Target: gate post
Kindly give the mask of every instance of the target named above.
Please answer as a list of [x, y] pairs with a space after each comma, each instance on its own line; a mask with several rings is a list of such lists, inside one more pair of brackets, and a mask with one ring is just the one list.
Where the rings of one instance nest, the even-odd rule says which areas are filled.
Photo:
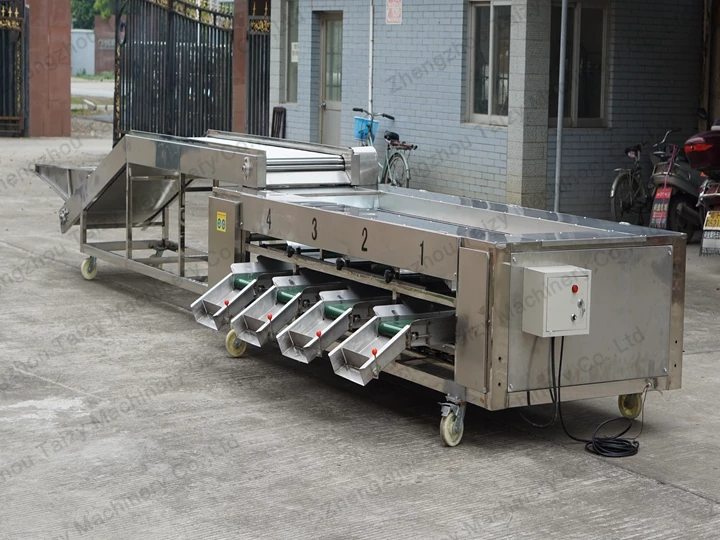
[[246, 132], [247, 82], [247, 68], [249, 0], [235, 0], [234, 5], [233, 62], [233, 108], [232, 131], [242, 133]]
[[28, 66], [29, 108], [28, 135], [35, 137], [69, 137], [71, 133], [71, 113], [70, 109], [71, 81], [71, 27], [70, 0], [35, 0], [30, 2], [31, 16], [25, 27], [29, 29]]

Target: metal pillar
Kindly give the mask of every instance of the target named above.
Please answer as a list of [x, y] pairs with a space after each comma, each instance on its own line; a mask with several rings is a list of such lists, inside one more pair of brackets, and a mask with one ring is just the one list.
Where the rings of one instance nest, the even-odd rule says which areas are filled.
[[560, 46], [559, 80], [558, 101], [557, 139], [556, 144], [555, 177], [554, 211], [559, 212], [562, 151], [562, 145], [564, 126], [565, 75], [566, 53], [568, 0], [563, 0], [562, 5], [562, 16]]

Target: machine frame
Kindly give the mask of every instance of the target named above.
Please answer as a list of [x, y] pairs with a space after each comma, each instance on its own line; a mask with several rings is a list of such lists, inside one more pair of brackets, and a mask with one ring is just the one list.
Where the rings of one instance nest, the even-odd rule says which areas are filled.
[[[555, 338], [535, 338], [521, 331], [525, 301], [532, 301], [522, 287], [523, 269], [561, 265], [586, 269], [593, 274], [593, 321], [588, 335], [568, 337], [566, 372], [556, 374], [562, 385], [563, 401], [618, 396], [621, 413], [631, 419], [641, 412], [640, 394], [647, 389], [670, 390], [681, 387], [685, 277], [685, 238], [681, 234], [495, 203], [376, 184], [376, 157], [374, 148], [341, 148], [210, 131], [205, 138], [188, 139], [139, 133], [128, 134], [96, 169], [71, 169], [40, 164], [35, 169], [66, 201], [58, 216], [63, 233], [79, 224], [80, 251], [90, 256], [80, 269], [87, 280], [96, 277], [98, 258], [202, 295], [191, 307], [197, 322], [215, 330], [231, 326], [224, 343], [231, 356], [243, 355], [248, 342], [263, 345], [281, 340], [282, 354], [305, 364], [327, 352], [337, 374], [364, 386], [384, 372], [446, 394], [441, 413], [441, 436], [449, 447], [460, 443], [467, 402], [492, 411], [552, 402], [548, 357]], [[208, 193], [208, 251], [186, 246], [186, 196], [191, 193]], [[125, 230], [123, 241], [89, 242], [89, 231], [96, 229]], [[623, 333], [635, 326], [634, 346], [612, 355]], [[134, 230], [161, 227], [160, 240], [136, 240]], [[188, 263], [208, 264], [207, 275], [188, 276]], [[171, 242], [170, 206], [177, 205], [176, 242]], [[583, 353], [595, 361], [587, 371], [582, 367]], [[137, 257], [140, 250], [156, 251], [153, 256]], [[173, 273], [161, 265], [178, 267]], [[317, 337], [309, 330], [317, 323]]]

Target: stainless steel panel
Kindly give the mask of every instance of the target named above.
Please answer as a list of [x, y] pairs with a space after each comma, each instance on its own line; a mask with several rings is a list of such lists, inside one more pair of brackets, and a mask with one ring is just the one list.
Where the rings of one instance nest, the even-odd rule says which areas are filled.
[[124, 138], [128, 163], [160, 170], [186, 174], [191, 177], [208, 178], [221, 182], [241, 185], [248, 182], [259, 185], [264, 185], [263, 179], [266, 173], [266, 157], [264, 151], [245, 148], [222, 147], [194, 140], [174, 137], [132, 133]]
[[376, 149], [373, 147], [358, 147], [353, 149], [351, 165], [352, 181], [352, 186], [357, 186], [376, 187], [378, 175], [378, 158]]
[[[594, 239], [601, 238], [658, 237], [679, 238], [680, 234], [661, 229], [648, 228], [578, 216], [479, 200], [456, 196], [396, 187], [389, 185], [381, 185], [376, 188], [380, 193], [381, 206], [389, 210], [395, 204], [400, 204], [409, 209], [421, 201], [433, 202], [432, 217], [437, 220], [442, 215], [451, 215], [461, 207], [473, 209], [476, 219], [480, 219], [482, 223], [489, 223], [492, 230], [527, 236], [528, 240], [543, 240], [542, 235], [536, 239], [531, 234], [538, 230], [551, 233], [564, 233], [560, 236], [565, 239], [581, 238]], [[386, 194], [398, 196], [408, 199], [405, 203], [391, 199], [385, 203]], [[545, 221], [553, 224], [547, 232]], [[507, 214], [507, 219], [501, 218], [499, 214]], [[597, 234], [593, 236], [586, 236], [588, 232]], [[448, 207], [454, 208], [452, 212], [447, 211]], [[497, 218], [495, 222], [491, 221], [493, 217]], [[584, 229], [586, 234], [579, 234]], [[444, 212], [442, 206], [447, 207]]]
[[[243, 202], [243, 226], [246, 230], [356, 257], [449, 280], [456, 280], [458, 244], [459, 240], [456, 236], [417, 229], [400, 223], [396, 224], [383, 223], [371, 218], [336, 213], [320, 208], [307, 207], [258, 197], [243, 193], [238, 195]], [[398, 238], [400, 242], [390, 242], [389, 238]]]
[[[652, 388], [663, 390], [667, 388], [667, 377], [651, 378], [645, 378], [574, 386], [562, 387], [561, 397], [563, 402], [604, 397], [612, 397], [643, 392], [648, 385]], [[507, 408], [524, 407], [529, 403], [533, 405], [547, 404], [552, 403], [550, 392], [546, 389], [523, 392], [516, 392], [508, 394], [508, 401]]]
[[41, 164], [35, 165], [35, 172], [45, 181], [66, 201], [69, 199], [76, 188], [86, 182], [89, 175], [93, 172], [94, 168], [75, 168]]
[[673, 279], [671, 315], [670, 348], [669, 376], [663, 389], [677, 389], [681, 387], [682, 381], [683, 348], [684, 320], [685, 280], [686, 254], [686, 241], [682, 239], [675, 239], [673, 246]]
[[335, 374], [363, 386], [379, 376], [380, 372], [389, 364], [399, 356], [406, 347], [406, 335], [410, 330], [410, 324], [406, 325], [402, 330], [392, 337], [387, 337], [379, 334], [379, 326], [382, 321], [382, 317], [374, 317], [328, 354]]
[[335, 319], [329, 318], [325, 315], [326, 302], [320, 301], [311, 308], [278, 335], [277, 339], [281, 352], [285, 356], [303, 363], [309, 363], [315, 358], [322, 356], [323, 351], [344, 335], [350, 329], [350, 317], [353, 311], [352, 306], [348, 306], [344, 313]]
[[[231, 265], [240, 259], [241, 248], [241, 229], [238, 225], [240, 218], [240, 203], [210, 196], [209, 201], [208, 228], [208, 281], [211, 288], [221, 281], [231, 270]], [[218, 216], [224, 214], [226, 219], [224, 231], [218, 224]]]
[[[419, 286], [400, 281], [394, 281], [388, 284], [383, 277], [347, 267], [338, 271], [334, 265], [308, 257], [295, 255], [291, 260], [300, 267], [311, 269], [341, 278], [350, 280], [376, 288], [390, 291], [394, 294], [401, 294], [450, 307], [455, 307], [455, 298], [429, 291]], [[284, 261], [288, 260], [284, 250], [283, 252], [265, 247], [248, 245], [246, 251], [262, 256]]]
[[148, 134], [130, 134], [123, 138], [85, 181], [79, 182], [61, 211], [61, 228], [64, 233], [78, 222], [82, 210], [89, 210], [87, 226], [119, 226], [123, 224], [126, 210], [124, 172], [128, 164], [135, 167], [131, 196], [133, 225], [142, 224], [157, 215], [177, 194], [177, 186], [173, 177], [178, 174], [185, 174], [189, 178], [210, 178], [216, 181], [239, 184], [245, 181], [264, 186], [265, 166], [265, 155], [262, 151], [218, 146], [186, 139]]
[[114, 200], [121, 206], [121, 211], [124, 216], [125, 204], [124, 181], [124, 174], [126, 163], [126, 144], [124, 138], [114, 147], [110, 153], [87, 178], [85, 182], [75, 188], [74, 192], [60, 211], [61, 219], [61, 229], [63, 233], [67, 232], [72, 226], [79, 222], [82, 211], [88, 208], [90, 202], [94, 201], [115, 179], [121, 178], [123, 187], [122, 196], [113, 195]]
[[191, 306], [196, 322], [214, 330], [219, 330], [255, 299], [255, 287], [258, 279], [253, 280], [242, 290], [235, 289], [234, 283], [235, 275], [229, 274], [206, 293], [196, 300]]
[[[534, 266], [572, 265], [592, 270], [592, 319], [603, 324], [593, 324], [588, 336], [565, 337], [562, 385], [567, 386], [667, 376], [669, 367], [671, 302], [673, 285], [673, 246], [655, 246], [616, 249], [532, 252], [514, 254], [510, 272], [511, 288], [509, 304], [496, 314], [493, 324], [509, 323], [508, 391], [515, 392], [551, 387], [550, 366], [550, 339], [542, 339], [522, 332], [522, 313], [525, 305], [539, 300], [540, 291], [523, 291], [523, 268]], [[556, 367], [559, 363], [560, 338], [556, 342]]]
[[511, 287], [510, 275], [511, 249], [507, 246], [502, 249], [494, 249], [491, 253], [490, 265], [488, 311], [491, 320], [488, 337], [490, 351], [486, 365], [489, 394], [486, 401], [486, 407], [490, 410], [499, 410], [507, 408], [508, 388], [508, 365], [510, 336], [507, 317], [502, 314], [507, 314], [507, 307], [510, 303]]
[[461, 385], [482, 392], [487, 392], [486, 369], [487, 356], [488, 302], [488, 277], [489, 253], [460, 247], [456, 311], [457, 319], [455, 358], [455, 381]]
[[269, 198], [282, 199], [299, 204], [334, 207], [336, 211], [351, 215], [372, 214], [376, 219], [390, 223], [403, 223], [421, 229], [446, 232], [460, 237], [498, 244], [519, 243], [537, 244], [541, 246], [583, 246], [589, 243], [631, 244], [667, 238], [668, 243], [679, 237], [677, 233], [655, 229], [648, 229], [542, 211], [435, 194], [417, 190], [389, 188], [383, 185], [373, 189], [362, 189], [342, 191], [307, 191], [295, 190], [279, 193], [260, 193]]
[[237, 337], [257, 347], [261, 347], [275, 336], [297, 316], [298, 312], [301, 293], [296, 293], [288, 303], [280, 303], [277, 298], [279, 287], [273, 286], [260, 296], [244, 310], [231, 320], [231, 324], [236, 333]]
[[[151, 181], [136, 177], [133, 167], [132, 201], [131, 205], [133, 226], [137, 227], [145, 224], [154, 218], [169, 204], [178, 196], [177, 177], [172, 177], [167, 179], [155, 177]], [[124, 174], [116, 180], [109, 184], [104, 192], [91, 204], [87, 207], [88, 213], [87, 224], [89, 228], [100, 227], [124, 227], [126, 222], [125, 196], [127, 189]]]

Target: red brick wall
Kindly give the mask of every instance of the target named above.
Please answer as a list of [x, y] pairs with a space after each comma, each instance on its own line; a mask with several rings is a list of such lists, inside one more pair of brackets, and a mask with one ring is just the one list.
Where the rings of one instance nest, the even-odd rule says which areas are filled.
[[113, 73], [115, 69], [115, 15], [104, 21], [100, 16], [95, 16], [95, 73], [100, 74], [104, 72], [109, 72]]
[[70, 90], [71, 66], [71, 44], [70, 33], [71, 27], [70, 0], [28, 0], [30, 11], [29, 29], [30, 35], [29, 58], [29, 135], [37, 137], [48, 136], [71, 136]]

